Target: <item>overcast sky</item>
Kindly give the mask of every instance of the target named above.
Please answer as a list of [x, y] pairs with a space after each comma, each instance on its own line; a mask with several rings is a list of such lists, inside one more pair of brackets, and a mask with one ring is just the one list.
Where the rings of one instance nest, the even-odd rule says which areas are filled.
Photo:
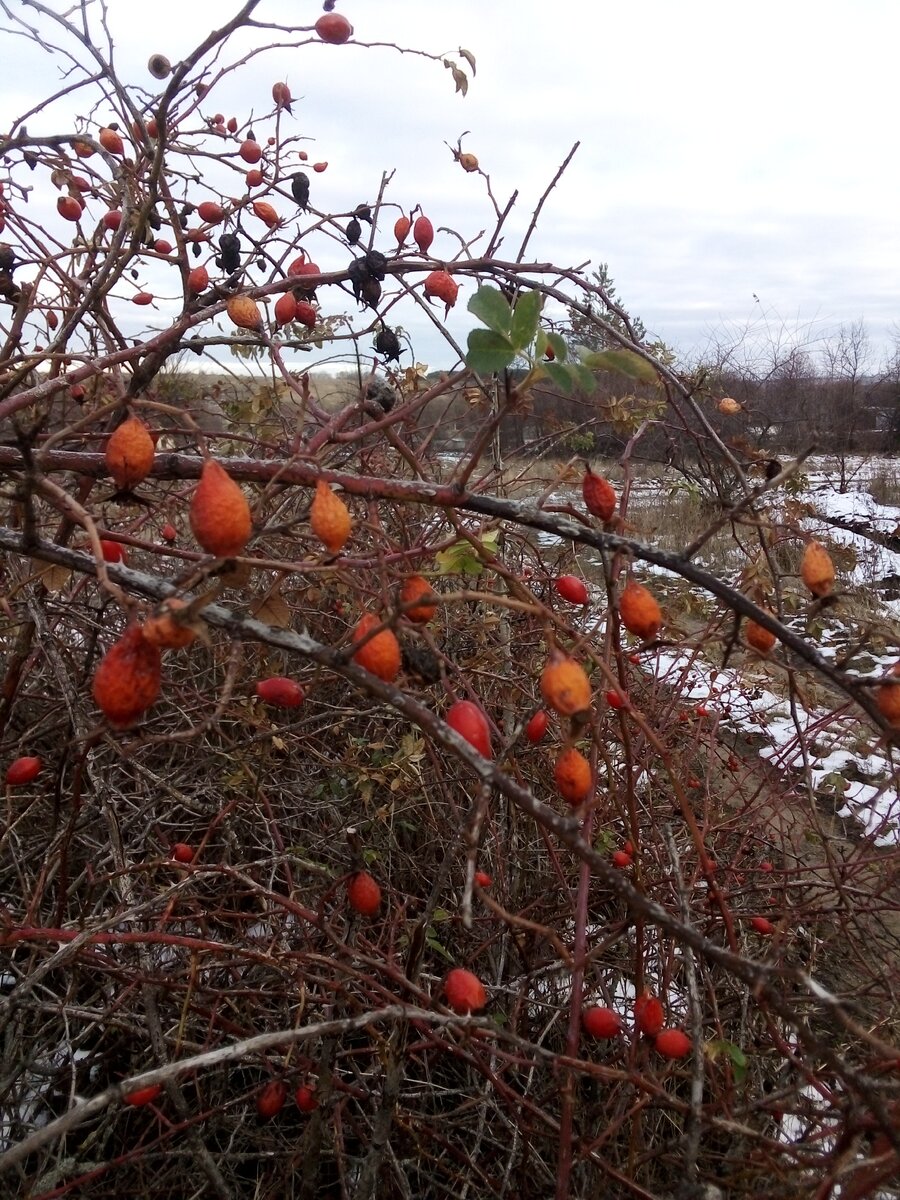
[[[841, 323], [864, 318], [876, 348], [885, 347], [900, 313], [896, 294], [900, 275], [900, 157], [897, 153], [897, 48], [900, 43], [899, 0], [754, 0], [644, 0], [639, 5], [577, 0], [554, 4], [532, 0], [340, 0], [359, 41], [395, 43], [453, 55], [461, 45], [476, 55], [478, 71], [466, 98], [454, 94], [450, 73], [439, 65], [387, 49], [316, 45], [256, 58], [217, 94], [212, 108], [240, 117], [268, 107], [272, 80], [286, 78], [296, 98], [292, 131], [310, 135], [310, 159], [328, 159], [328, 172], [313, 177], [316, 206], [337, 211], [375, 196], [383, 168], [396, 171], [387, 197], [407, 208], [420, 202], [434, 222], [472, 235], [493, 224], [482, 178], [463, 174], [444, 145], [470, 129], [464, 147], [477, 154], [501, 206], [515, 189], [520, 191], [503, 250], [516, 251], [535, 202], [575, 140], [581, 148], [549, 201], [531, 246], [532, 257], [565, 265], [607, 262], [625, 304], [650, 330], [686, 354], [749, 323], [755, 331], [799, 328], [802, 337], [825, 335]], [[107, 0], [122, 76], [140, 86], [152, 84], [144, 65], [151, 50], [177, 59], [237, 7], [222, 0], [154, 0], [148, 21], [130, 0]], [[4, 54], [6, 121], [52, 83], [46, 61], [20, 42], [14, 55]], [[256, 19], [313, 23], [321, 5], [304, 0], [262, 0]], [[418, 358], [443, 366], [447, 356], [424, 327], [415, 327]], [[451, 327], [462, 342], [473, 320], [464, 310], [470, 288], [463, 291]], [[393, 213], [380, 246], [390, 250]], [[454, 245], [440, 234], [432, 251]]]

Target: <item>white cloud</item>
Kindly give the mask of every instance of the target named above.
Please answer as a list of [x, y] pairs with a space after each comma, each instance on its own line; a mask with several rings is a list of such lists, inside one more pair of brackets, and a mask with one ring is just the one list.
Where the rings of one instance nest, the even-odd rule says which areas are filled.
[[[387, 198], [405, 208], [420, 202], [435, 222], [470, 236], [494, 222], [481, 179], [463, 174], [444, 145], [469, 128], [466, 146], [479, 155], [501, 206], [516, 188], [520, 195], [506, 227], [504, 254], [515, 253], [535, 203], [573, 142], [582, 146], [547, 204], [529, 253], [565, 264], [608, 261], [622, 296], [654, 331], [677, 345], [696, 345], [715, 320], [742, 320], [753, 310], [753, 293], [785, 320], [866, 321], [876, 343], [895, 319], [900, 246], [896, 217], [900, 162], [893, 152], [894, 52], [900, 30], [900, 7], [892, 0], [863, 0], [850, 11], [836, 0], [720, 4], [707, 0], [646, 0], [640, 7], [575, 0], [557, 8], [531, 0], [454, 0], [453, 4], [413, 3], [409, 0], [341, 0], [360, 41], [397, 43], [458, 56], [460, 44], [475, 53], [479, 68], [466, 99], [454, 94], [450, 74], [440, 64], [385, 48], [313, 45], [272, 50], [222, 82], [208, 105], [240, 118], [268, 107], [271, 81], [285, 77], [298, 99], [290, 131], [310, 136], [310, 159], [328, 159], [328, 172], [312, 178], [316, 204], [338, 212], [375, 196], [383, 170], [396, 171]], [[151, 50], [175, 60], [230, 13], [222, 4], [156, 0], [151, 34], [126, 0], [112, 0], [111, 21], [122, 73], [142, 88], [154, 84], [144, 66]], [[20, 107], [52, 87], [47, 60], [21, 40], [7, 62], [7, 98]], [[262, 0], [254, 15], [259, 22], [316, 21], [321, 6], [296, 0]], [[408, 322], [425, 336], [418, 356], [439, 362], [444, 354], [419, 320]], [[465, 288], [451, 326], [462, 339], [471, 321], [464, 312]], [[336, 245], [316, 256], [323, 265], [339, 265], [348, 253]], [[34, 116], [28, 127], [57, 129], [55, 113]], [[242, 33], [235, 46], [259, 45], [264, 31]], [[434, 251], [454, 253], [453, 238], [439, 234]], [[392, 248], [388, 231], [377, 245]], [[59, 107], [78, 111], [74, 98]]]

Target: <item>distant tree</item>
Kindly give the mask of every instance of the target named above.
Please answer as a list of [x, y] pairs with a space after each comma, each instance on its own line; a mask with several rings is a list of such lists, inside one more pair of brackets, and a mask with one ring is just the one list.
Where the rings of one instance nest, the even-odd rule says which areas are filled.
[[881, 393], [883, 403], [886, 409], [888, 430], [885, 449], [894, 450], [900, 449], [900, 325], [895, 324], [892, 331], [893, 341], [884, 366]]
[[823, 368], [821, 413], [827, 414], [827, 427], [831, 433], [840, 471], [840, 490], [845, 493], [849, 484], [850, 458], [859, 448], [859, 435], [871, 422], [867, 376], [871, 355], [869, 339], [863, 320], [858, 320], [848, 324], [842, 324], [836, 333], [824, 343], [821, 353]]
[[646, 327], [640, 318], [633, 318], [623, 305], [609, 270], [608, 263], [602, 263], [592, 277], [601, 298], [591, 301], [577, 309], [569, 308], [568, 328], [560, 330], [571, 345], [580, 345], [592, 350], [614, 348], [620, 344], [611, 334], [597, 325], [596, 318], [601, 317], [614, 329], [624, 337], [636, 342], [644, 342], [647, 335]]

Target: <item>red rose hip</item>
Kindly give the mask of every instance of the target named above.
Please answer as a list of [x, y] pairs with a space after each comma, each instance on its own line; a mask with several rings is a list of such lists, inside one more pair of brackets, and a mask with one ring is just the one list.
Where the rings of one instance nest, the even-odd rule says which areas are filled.
[[621, 1020], [617, 1014], [608, 1008], [599, 1006], [586, 1008], [582, 1015], [582, 1025], [585, 1032], [595, 1038], [608, 1039], [617, 1036], [621, 1031], [622, 1025]]
[[42, 768], [42, 760], [36, 756], [23, 756], [13, 761], [6, 771], [5, 780], [8, 786], [20, 786], [32, 782], [38, 775]]
[[476, 975], [464, 968], [454, 968], [447, 975], [444, 984], [444, 990], [449, 1007], [459, 1014], [463, 1015], [483, 1009], [488, 999], [484, 987]]

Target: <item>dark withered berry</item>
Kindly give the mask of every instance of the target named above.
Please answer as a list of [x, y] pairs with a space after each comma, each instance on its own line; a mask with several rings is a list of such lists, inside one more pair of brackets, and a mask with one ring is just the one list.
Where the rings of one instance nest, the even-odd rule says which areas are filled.
[[402, 645], [402, 660], [404, 669], [409, 673], [418, 677], [428, 683], [436, 683], [441, 679], [440, 663], [438, 658], [430, 649], [411, 645]]
[[357, 301], [360, 300], [365, 283], [371, 278], [366, 263], [366, 259], [362, 257], [353, 260], [348, 269], [349, 280], [353, 289], [354, 296]]
[[374, 346], [376, 351], [384, 357], [386, 361], [399, 361], [399, 357], [402, 350], [396, 332], [384, 326], [376, 336]]
[[365, 262], [368, 274], [374, 279], [379, 281], [384, 280], [387, 266], [387, 259], [383, 254], [374, 250], [370, 250], [365, 256]]
[[306, 211], [308, 207], [310, 183], [309, 178], [303, 171], [295, 173], [292, 177], [291, 190], [294, 199], [300, 208]]
[[362, 298], [366, 304], [372, 307], [376, 307], [381, 297], [381, 284], [374, 278], [370, 277], [364, 283], [361, 290]]
[[241, 247], [240, 240], [235, 234], [225, 233], [218, 240], [223, 270], [230, 274], [237, 270], [240, 265], [240, 251]]
[[376, 377], [369, 381], [366, 388], [366, 399], [374, 401], [386, 412], [392, 411], [397, 399], [397, 394], [393, 386], [388, 380]]

